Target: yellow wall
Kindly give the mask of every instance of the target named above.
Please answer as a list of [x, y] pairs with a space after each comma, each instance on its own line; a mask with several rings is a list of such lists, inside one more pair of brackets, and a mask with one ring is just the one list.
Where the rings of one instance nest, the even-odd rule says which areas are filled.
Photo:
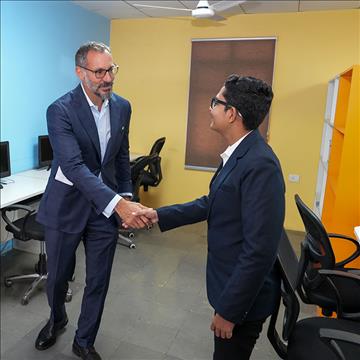
[[[144, 203], [155, 207], [161, 205], [191, 200], [207, 192], [212, 173], [184, 169], [184, 162], [191, 49], [191, 38], [227, 38], [276, 36], [277, 40], [273, 87], [275, 95], [271, 111], [270, 134], [270, 143], [280, 159], [287, 187], [287, 211], [285, 228], [302, 231], [301, 221], [294, 204], [293, 196], [296, 192], [312, 207], [315, 191], [327, 86], [328, 80], [356, 63], [360, 63], [359, 48], [359, 10], [354, 10], [273, 14], [241, 15], [230, 17], [225, 23], [207, 22], [203, 26], [184, 18], [164, 19], [113, 20], [111, 24], [111, 45], [115, 61], [121, 66], [114, 90], [129, 99], [133, 107], [130, 141], [132, 151], [147, 153], [155, 139], [166, 135], [166, 142], [162, 152], [164, 180], [159, 186], [141, 197]], [[287, 179], [290, 173], [300, 174], [300, 183], [290, 183]]]

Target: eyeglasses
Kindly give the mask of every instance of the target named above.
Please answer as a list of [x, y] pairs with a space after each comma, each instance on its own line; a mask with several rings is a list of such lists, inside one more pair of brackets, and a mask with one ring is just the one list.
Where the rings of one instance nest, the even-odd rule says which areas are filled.
[[219, 104], [226, 106], [232, 106], [226, 102], [219, 99], [215, 97], [214, 96], [211, 100], [211, 104], [210, 105], [211, 109], [213, 109]]
[[238, 109], [233, 105], [232, 105], [229, 103], [221, 100], [216, 97], [214, 97], [211, 99], [210, 108], [213, 109], [219, 104], [230, 107], [234, 107], [239, 115], [240, 116], [242, 117], [242, 115]]
[[88, 68], [78, 65], [79, 67], [91, 72], [94, 73], [95, 77], [98, 79], [103, 79], [106, 75], [106, 73], [109, 73], [110, 76], [113, 77], [117, 74], [119, 67], [118, 65], [114, 64], [109, 68], [107, 69], [102, 69], [92, 70]]

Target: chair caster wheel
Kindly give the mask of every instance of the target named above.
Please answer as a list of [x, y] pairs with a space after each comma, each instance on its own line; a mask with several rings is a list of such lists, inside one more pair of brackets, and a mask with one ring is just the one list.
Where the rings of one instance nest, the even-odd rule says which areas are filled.
[[136, 247], [136, 245], [134, 244], [132, 244], [128, 247], [131, 249], [135, 249]]
[[128, 234], [128, 236], [130, 239], [134, 238], [135, 234], [131, 232]]
[[29, 303], [29, 299], [27, 298], [22, 298], [21, 301], [22, 306], [23, 305], [27, 305]]
[[5, 279], [4, 283], [5, 287], [9, 288], [10, 287], [12, 286], [13, 282], [11, 280], [7, 280]]

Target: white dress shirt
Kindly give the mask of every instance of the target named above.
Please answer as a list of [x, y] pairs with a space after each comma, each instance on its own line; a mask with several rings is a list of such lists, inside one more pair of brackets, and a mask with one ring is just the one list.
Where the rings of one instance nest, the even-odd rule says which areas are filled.
[[[109, 100], [107, 99], [103, 102], [100, 112], [97, 106], [93, 103], [86, 93], [81, 82], [81, 86], [94, 118], [98, 132], [101, 154], [101, 160], [103, 160], [108, 142], [111, 136], [110, 110], [109, 104]], [[113, 214], [115, 206], [122, 197], [118, 194], [116, 194], [103, 211], [103, 215], [109, 218]], [[132, 193], [123, 193], [122, 196], [132, 196]], [[102, 179], [100, 173], [98, 178]]]
[[223, 161], [222, 167], [224, 167], [226, 163], [232, 154], [239, 145], [245, 138], [248, 135], [252, 132], [252, 130], [250, 131], [238, 140], [233, 144], [227, 147], [227, 149], [221, 154], [220, 155]]

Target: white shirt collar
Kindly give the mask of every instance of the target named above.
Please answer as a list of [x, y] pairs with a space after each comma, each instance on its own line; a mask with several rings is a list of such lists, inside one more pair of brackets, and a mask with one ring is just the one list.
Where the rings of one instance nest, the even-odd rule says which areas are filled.
[[227, 149], [221, 154], [220, 155], [223, 161], [223, 165], [224, 167], [226, 163], [232, 154], [239, 145], [245, 138], [245, 137], [249, 135], [253, 130], [251, 130], [233, 144], [227, 147]]
[[[88, 103], [90, 107], [92, 107], [96, 109], [97, 110], [98, 110], [98, 106], [96, 106], [88, 96], [83, 86], [82, 82], [80, 82], [81, 86], [82, 89]], [[102, 108], [106, 108], [108, 105], [109, 101], [110, 100], [106, 99], [105, 100], [103, 103]]]

